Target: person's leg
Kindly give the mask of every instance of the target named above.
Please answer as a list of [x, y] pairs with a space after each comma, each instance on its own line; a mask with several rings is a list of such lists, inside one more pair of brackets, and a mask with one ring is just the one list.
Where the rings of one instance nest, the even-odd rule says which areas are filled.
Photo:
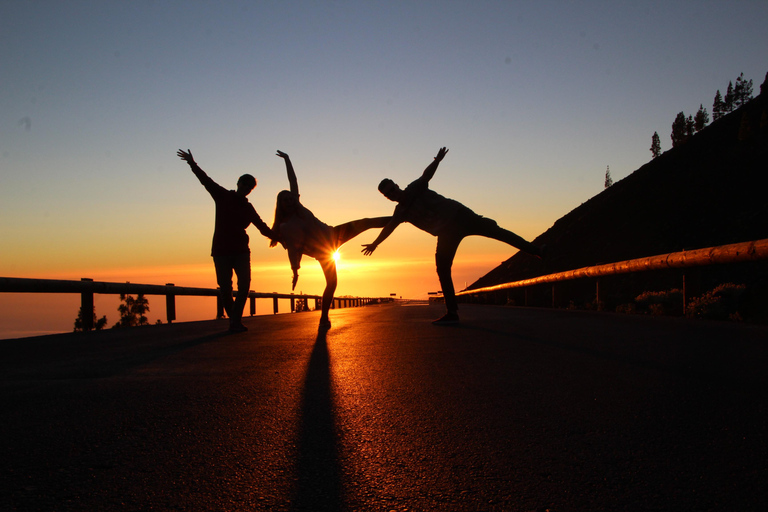
[[233, 290], [232, 285], [232, 275], [233, 269], [232, 258], [227, 256], [217, 256], [213, 258], [216, 272], [216, 277], [219, 290], [220, 299], [223, 307], [228, 317], [232, 319], [232, 311], [233, 301], [232, 294]]
[[337, 248], [368, 229], [377, 228], [383, 228], [391, 219], [391, 217], [378, 217], [376, 218], [366, 218], [354, 220], [334, 227], [333, 230]]
[[436, 323], [445, 323], [458, 321], [458, 307], [451, 272], [452, 264], [459, 245], [464, 236], [460, 233], [445, 235], [438, 236], [435, 258], [437, 274], [441, 285], [448, 315], [436, 321]]
[[492, 219], [478, 216], [479, 218], [470, 223], [470, 234], [482, 236], [501, 241], [532, 255], [539, 257], [543, 256], [540, 248], [531, 243], [514, 233], [501, 227]]
[[329, 259], [325, 260], [318, 260], [322, 268], [326, 281], [326, 286], [322, 298], [320, 326], [322, 328], [330, 328], [329, 311], [337, 285], [337, 278], [336, 265], [334, 259]]
[[245, 304], [247, 300], [249, 291], [251, 278], [250, 253], [245, 253], [234, 256], [233, 261], [234, 270], [237, 277], [237, 291], [236, 298], [232, 306], [232, 312], [231, 316], [232, 322], [236, 327], [242, 326], [242, 317]]

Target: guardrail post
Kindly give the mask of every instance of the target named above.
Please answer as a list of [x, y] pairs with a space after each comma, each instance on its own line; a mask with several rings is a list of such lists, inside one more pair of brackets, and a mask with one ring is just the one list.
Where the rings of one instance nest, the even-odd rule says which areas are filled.
[[294, 293], [291, 293], [290, 304], [290, 312], [293, 313], [295, 312], [295, 302]]
[[596, 310], [600, 310], [599, 306], [600, 302], [600, 280], [598, 277], [595, 282], [595, 306]]
[[176, 319], [175, 300], [175, 295], [173, 292], [172, 287], [174, 287], [174, 283], [166, 283], [166, 286], [169, 288], [166, 294], [166, 313], [167, 323], [170, 324]]
[[[82, 319], [83, 331], [89, 331], [94, 328], [93, 319], [95, 311], [94, 308], [94, 300], [92, 290], [87, 292], [81, 292], [81, 303]], [[87, 278], [81, 278], [81, 281], [88, 282], [93, 282], [93, 279]]]
[[317, 310], [320, 309], [320, 299], [316, 298], [315, 299], [315, 308], [313, 309]]
[[273, 313], [276, 314], [278, 313], [278, 300], [277, 296], [274, 296], [273, 299]]
[[255, 316], [256, 312], [256, 300], [255, 296], [251, 290], [249, 297], [249, 306], [250, 316]]

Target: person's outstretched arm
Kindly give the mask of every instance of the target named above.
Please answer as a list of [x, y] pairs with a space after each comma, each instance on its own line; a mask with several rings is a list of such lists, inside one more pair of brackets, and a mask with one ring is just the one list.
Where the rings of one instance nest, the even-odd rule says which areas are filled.
[[373, 243], [367, 244], [362, 244], [363, 248], [361, 252], [367, 256], [372, 254], [376, 249], [396, 228], [402, 221], [398, 220], [394, 217], [393, 217], [384, 228], [383, 228], [378, 236]]
[[255, 210], [251, 204], [250, 209], [248, 216], [250, 221], [259, 231], [263, 235], [271, 240], [271, 246], [275, 246], [278, 242], [276, 236], [272, 230], [261, 218]]
[[442, 147], [438, 152], [432, 163], [425, 169], [422, 175], [422, 179], [425, 179], [427, 182], [431, 180], [435, 173], [439, 164], [442, 160], [448, 151], [447, 147]]
[[215, 182], [198, 166], [193, 157], [190, 150], [184, 151], [180, 149], [177, 152], [177, 156], [186, 161], [195, 175], [201, 183], [212, 195], [219, 194], [225, 190]]
[[289, 157], [288, 154], [278, 150], [276, 155], [284, 159], [286, 165], [286, 169], [290, 186], [290, 191], [298, 196], [299, 194], [298, 184], [295, 172]]

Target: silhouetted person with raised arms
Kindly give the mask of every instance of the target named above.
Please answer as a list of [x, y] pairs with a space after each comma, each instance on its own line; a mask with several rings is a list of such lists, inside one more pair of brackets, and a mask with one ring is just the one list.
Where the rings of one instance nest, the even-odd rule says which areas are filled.
[[[249, 174], [242, 175], [237, 182], [237, 190], [228, 190], [214, 182], [196, 163], [190, 151], [178, 150], [177, 155], [188, 163], [192, 171], [210, 194], [215, 202], [216, 212], [211, 254], [214, 261], [217, 281], [223, 306], [230, 320], [230, 332], [242, 332], [248, 330], [242, 323], [242, 315], [249, 291], [251, 276], [249, 239], [246, 229], [250, 224], [254, 224], [263, 236], [273, 239], [272, 231], [257, 213], [247, 197], [257, 184], [256, 178]], [[232, 278], [233, 270], [237, 277], [237, 293], [234, 302]]]
[[371, 255], [376, 249], [396, 228], [401, 222], [408, 222], [420, 229], [437, 237], [437, 245], [435, 257], [437, 272], [445, 300], [447, 310], [447, 314], [433, 322], [436, 326], [458, 323], [458, 307], [451, 275], [452, 263], [459, 245], [464, 237], [472, 235], [483, 236], [501, 241], [538, 257], [542, 257], [542, 251], [516, 234], [500, 227], [494, 220], [480, 216], [459, 202], [444, 197], [429, 189], [428, 184], [448, 150], [444, 146], [439, 151], [433, 162], [425, 169], [421, 177], [411, 183], [403, 190], [390, 179], [383, 179], [379, 185], [378, 190], [389, 199], [398, 203], [395, 209], [391, 220], [382, 230], [374, 242], [370, 244], [364, 244], [362, 252], [366, 255]]
[[317, 259], [321, 266], [326, 280], [326, 286], [322, 296], [320, 328], [326, 330], [330, 328], [329, 311], [337, 285], [337, 274], [335, 261], [333, 255], [344, 243], [368, 229], [384, 227], [390, 221], [391, 217], [367, 218], [359, 219], [336, 226], [330, 226], [317, 219], [312, 212], [300, 203], [297, 178], [288, 154], [278, 150], [276, 155], [284, 159], [288, 177], [290, 189], [281, 191], [277, 197], [274, 222], [272, 228], [275, 236], [270, 246], [275, 246], [278, 240], [287, 251], [293, 273], [292, 290], [296, 286], [302, 255], [307, 255]]

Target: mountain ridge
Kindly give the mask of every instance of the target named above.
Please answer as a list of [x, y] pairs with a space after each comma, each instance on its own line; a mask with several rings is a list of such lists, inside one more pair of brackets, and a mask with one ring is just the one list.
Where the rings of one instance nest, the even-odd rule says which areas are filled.
[[588, 266], [685, 250], [768, 238], [768, 198], [765, 193], [768, 176], [768, 94], [762, 94], [698, 132], [686, 142], [663, 153], [560, 218], [549, 229], [533, 240], [534, 245], [547, 244], [547, 258], [545, 262], [520, 251], [466, 288], [474, 289]]

